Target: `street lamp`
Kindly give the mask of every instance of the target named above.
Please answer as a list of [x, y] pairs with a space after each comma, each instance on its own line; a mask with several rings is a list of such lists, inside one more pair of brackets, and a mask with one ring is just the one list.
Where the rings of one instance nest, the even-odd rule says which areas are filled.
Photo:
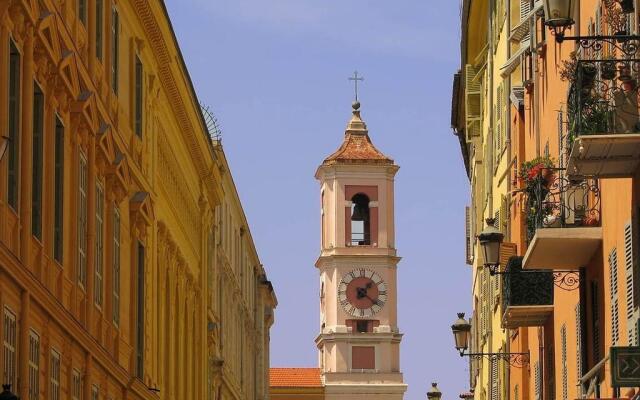
[[528, 365], [530, 356], [529, 352], [511, 353], [502, 352], [498, 353], [471, 353], [465, 352], [468, 350], [470, 337], [471, 325], [464, 317], [464, 313], [458, 313], [458, 318], [451, 327], [454, 337], [456, 349], [459, 351], [461, 357], [466, 356], [473, 360], [477, 360], [483, 358], [483, 357], [489, 359], [490, 361], [503, 360], [507, 362], [511, 365], [519, 368]]
[[19, 398], [14, 394], [10, 391], [11, 384], [3, 384], [2, 386], [3, 390], [0, 394], [0, 400], [19, 400]]
[[442, 392], [438, 389], [437, 384], [438, 383], [434, 382], [433, 381], [431, 389], [427, 392], [427, 399], [430, 400], [440, 400], [442, 396]]
[[[640, 40], [640, 36], [620, 34], [616, 35], [573, 36], [565, 36], [565, 31], [570, 28], [575, 24], [573, 17], [575, 13], [576, 4], [578, 0], [544, 0], [545, 25], [547, 25], [553, 33], [556, 39], [556, 42], [561, 43], [565, 40], [579, 41], [582, 47], [589, 47], [593, 43], [605, 42], [614, 45], [617, 43], [622, 43]], [[615, 0], [626, 14], [633, 11], [633, 2], [628, 0]], [[631, 52], [632, 50], [623, 46], [619, 48], [625, 52]], [[634, 54], [637, 46], [634, 45], [626, 47], [633, 47]]]
[[572, 26], [575, 22], [573, 19], [575, 8], [576, 0], [544, 0], [545, 24], [555, 30], [556, 28], [564, 30]]
[[470, 323], [464, 318], [465, 313], [457, 313], [458, 319], [454, 323], [451, 328], [454, 335], [455, 347], [459, 352], [462, 357], [468, 348], [469, 339], [470, 335], [471, 327]]
[[495, 222], [495, 218], [488, 218], [486, 221], [487, 225], [483, 231], [477, 237], [484, 255], [484, 265], [495, 271], [498, 267], [500, 262], [500, 248], [504, 238], [504, 235], [494, 226]]

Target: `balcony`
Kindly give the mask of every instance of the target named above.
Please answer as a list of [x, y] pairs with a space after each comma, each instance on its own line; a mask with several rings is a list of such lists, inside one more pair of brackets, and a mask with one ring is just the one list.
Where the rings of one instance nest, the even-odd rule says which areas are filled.
[[601, 243], [602, 237], [600, 205], [600, 195], [598, 181], [592, 178], [568, 178], [564, 170], [559, 168], [545, 168], [538, 171], [539, 177], [535, 179], [523, 190], [525, 194], [525, 210], [529, 245], [522, 263], [522, 269], [578, 269], [588, 264]]
[[542, 326], [553, 313], [554, 293], [554, 277], [552, 271], [522, 271], [522, 257], [512, 257], [507, 264], [505, 272], [502, 276], [503, 282], [503, 311], [502, 326], [509, 329], [534, 326]]
[[571, 82], [570, 94], [567, 103], [569, 133], [568, 138], [568, 148], [570, 152], [567, 171], [571, 176], [592, 176], [602, 178], [632, 177], [637, 173], [640, 166], [640, 126], [638, 93], [638, 72], [640, 68], [640, 59], [602, 59], [600, 60], [575, 60], [564, 72], [564, 77]]

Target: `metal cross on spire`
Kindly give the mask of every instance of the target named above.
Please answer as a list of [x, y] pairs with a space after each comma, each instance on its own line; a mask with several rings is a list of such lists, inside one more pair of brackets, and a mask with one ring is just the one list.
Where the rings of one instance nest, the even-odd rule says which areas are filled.
[[360, 76], [359, 75], [357, 69], [354, 73], [353, 77], [349, 77], [348, 80], [353, 81], [355, 85], [355, 101], [358, 102], [358, 82], [364, 81], [364, 77]]

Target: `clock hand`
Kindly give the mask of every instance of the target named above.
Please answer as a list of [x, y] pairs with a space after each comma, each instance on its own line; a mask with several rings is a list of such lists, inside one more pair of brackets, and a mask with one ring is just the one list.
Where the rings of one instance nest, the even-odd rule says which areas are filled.
[[373, 305], [379, 305], [378, 300], [378, 299], [373, 300], [370, 296], [366, 295], [364, 296], [371, 301]]

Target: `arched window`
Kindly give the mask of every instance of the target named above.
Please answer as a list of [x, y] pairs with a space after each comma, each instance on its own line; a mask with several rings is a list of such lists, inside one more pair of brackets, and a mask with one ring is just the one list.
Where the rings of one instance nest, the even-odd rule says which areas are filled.
[[369, 197], [362, 193], [358, 193], [351, 198], [352, 203], [351, 210], [351, 246], [370, 245], [371, 243], [370, 230], [370, 220]]

